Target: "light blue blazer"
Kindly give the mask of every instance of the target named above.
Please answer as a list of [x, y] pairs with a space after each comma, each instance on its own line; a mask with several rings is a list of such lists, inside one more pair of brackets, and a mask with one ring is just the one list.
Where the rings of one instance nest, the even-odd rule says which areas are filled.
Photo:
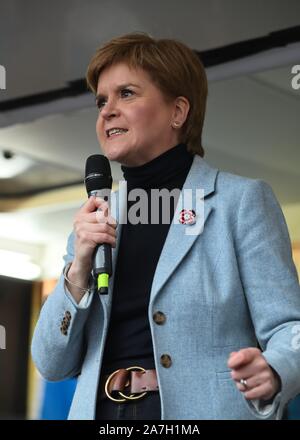
[[[295, 267], [292, 261], [290, 242], [284, 218], [270, 187], [262, 181], [249, 179], [218, 171], [196, 155], [183, 188], [204, 189], [204, 231], [196, 236], [186, 234], [187, 226], [179, 223], [171, 224], [154, 276], [148, 310], [159, 386], [163, 419], [268, 419], [281, 418], [283, 410], [290, 399], [300, 392], [300, 291]], [[108, 329], [112, 301], [113, 277], [110, 282], [109, 294], [105, 296], [91, 293], [85, 307], [80, 309], [65, 287], [62, 275], [55, 289], [43, 306], [32, 340], [32, 355], [39, 372], [48, 380], [57, 381], [78, 375], [78, 383], [69, 416], [70, 419], [93, 419], [95, 415], [96, 395], [105, 341]], [[227, 363], [229, 353], [247, 347], [256, 347], [258, 342], [268, 363], [274, 368], [281, 378], [282, 388], [269, 406], [259, 406], [245, 400], [231, 378]], [[72, 261], [74, 254], [74, 237], [71, 233], [64, 262]], [[166, 315], [165, 325], [157, 325], [152, 318], [158, 310]], [[59, 329], [66, 312], [70, 313], [69, 328], [64, 333]], [[162, 366], [160, 358], [164, 353], [172, 357], [172, 365], [168, 368]], [[113, 253], [113, 268], [115, 266], [118, 249], [118, 241]], [[197, 201], [194, 196], [191, 207], [197, 208]]]

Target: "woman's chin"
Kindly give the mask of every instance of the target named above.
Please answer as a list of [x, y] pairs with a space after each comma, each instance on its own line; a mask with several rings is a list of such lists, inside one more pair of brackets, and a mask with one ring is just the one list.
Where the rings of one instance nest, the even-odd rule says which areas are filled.
[[104, 153], [108, 160], [118, 162], [122, 164], [126, 157], [126, 155], [121, 153], [120, 151], [109, 150]]

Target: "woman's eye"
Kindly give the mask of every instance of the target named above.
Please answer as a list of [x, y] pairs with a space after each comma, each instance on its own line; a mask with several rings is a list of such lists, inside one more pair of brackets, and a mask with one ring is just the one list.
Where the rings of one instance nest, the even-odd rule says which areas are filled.
[[105, 103], [105, 100], [103, 99], [98, 99], [96, 103], [97, 106], [99, 110], [101, 110]]
[[123, 89], [121, 92], [121, 96], [123, 97], [127, 97], [133, 95], [134, 92], [128, 89]]
[[[133, 95], [135, 93], [131, 90], [127, 89], [122, 89], [120, 93], [121, 98], [126, 98]], [[106, 103], [106, 99], [102, 98], [100, 98], [96, 101], [96, 105], [100, 111], [103, 108]]]

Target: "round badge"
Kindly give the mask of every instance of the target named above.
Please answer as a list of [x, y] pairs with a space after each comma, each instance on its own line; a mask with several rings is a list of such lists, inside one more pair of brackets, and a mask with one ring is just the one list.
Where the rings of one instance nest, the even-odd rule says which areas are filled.
[[188, 224], [190, 225], [195, 223], [196, 219], [196, 214], [194, 210], [188, 210], [184, 209], [180, 212], [179, 221], [182, 224]]

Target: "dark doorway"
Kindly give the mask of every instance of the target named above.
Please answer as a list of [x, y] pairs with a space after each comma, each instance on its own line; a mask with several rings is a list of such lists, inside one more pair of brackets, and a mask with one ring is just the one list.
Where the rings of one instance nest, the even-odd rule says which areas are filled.
[[32, 282], [1, 276], [0, 277], [0, 325], [5, 328], [5, 333], [6, 339], [5, 343], [6, 349], [0, 349], [0, 419], [22, 419], [26, 417], [27, 379], [28, 364], [29, 338], [31, 303]]

